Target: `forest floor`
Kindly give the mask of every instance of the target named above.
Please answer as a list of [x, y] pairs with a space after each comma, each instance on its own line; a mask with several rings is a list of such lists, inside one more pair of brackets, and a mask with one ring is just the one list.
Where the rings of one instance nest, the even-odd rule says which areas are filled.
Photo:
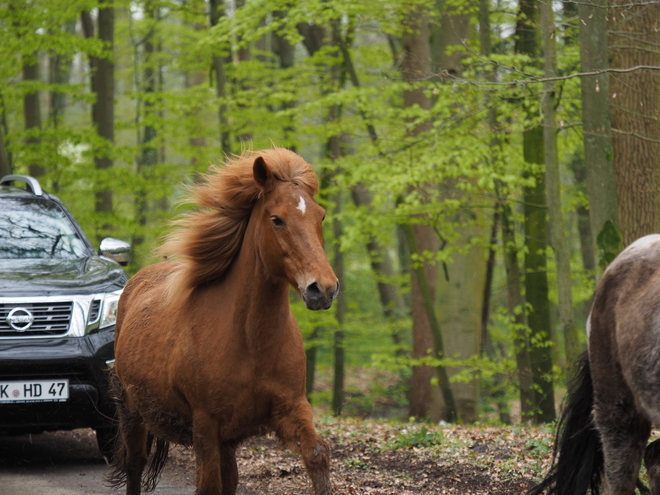
[[[319, 418], [316, 423], [318, 431], [331, 446], [331, 474], [334, 491], [337, 495], [372, 494], [452, 494], [471, 495], [522, 494], [547, 471], [552, 453], [552, 431], [548, 428], [441, 425], [325, 418]], [[272, 494], [277, 495], [311, 494], [310, 485], [300, 458], [282, 447], [273, 436], [250, 439], [240, 447], [237, 453], [240, 480], [238, 495]], [[177, 446], [172, 449], [163, 473], [165, 479], [179, 484], [194, 485], [194, 460], [191, 450]]]

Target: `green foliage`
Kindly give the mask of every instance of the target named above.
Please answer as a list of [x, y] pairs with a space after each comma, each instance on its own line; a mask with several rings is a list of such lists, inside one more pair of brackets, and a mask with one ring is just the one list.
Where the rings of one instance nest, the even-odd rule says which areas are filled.
[[[391, 283], [408, 303], [410, 288], [409, 266], [426, 262], [439, 268], [452, 265], [455, 256], [489, 242], [486, 224], [499, 201], [510, 206], [518, 246], [522, 246], [522, 189], [535, 184], [522, 152], [522, 132], [541, 122], [538, 61], [513, 52], [513, 37], [502, 35], [515, 27], [516, 6], [510, 3], [491, 13], [493, 55], [481, 57], [476, 31], [461, 45], [447, 47], [447, 53], [461, 53], [463, 73], [452, 78], [425, 77], [412, 83], [404, 82], [399, 67], [400, 37], [409, 30], [410, 14], [426, 9], [434, 23], [440, 22], [436, 2], [429, 0], [314, 0], [305, 2], [249, 0], [235, 10], [228, 4], [216, 27], [209, 28], [207, 1], [115, 1], [115, 143], [100, 139], [91, 124], [90, 105], [97, 99], [90, 87], [90, 56], [105, 56], [99, 39], [82, 37], [76, 25], [82, 11], [97, 12], [98, 0], [24, 0], [0, 5], [0, 26], [4, 35], [0, 51], [0, 130], [15, 173], [26, 173], [32, 163], [44, 166], [47, 174], [39, 179], [65, 201], [92, 239], [106, 234], [133, 242], [137, 252], [131, 272], [153, 261], [152, 252], [173, 217], [192, 206], [185, 204], [186, 187], [210, 166], [223, 160], [221, 133], [229, 133], [231, 152], [280, 145], [294, 148], [316, 166], [324, 187], [320, 196], [329, 217], [326, 225], [340, 219], [344, 235], [336, 240], [326, 226], [328, 252], [339, 242], [346, 264], [342, 287], [348, 303], [343, 327], [348, 368], [371, 367], [397, 379], [351, 390], [346, 410], [352, 414], [387, 414], [378, 398], [386, 396], [392, 409], [403, 410], [412, 365], [450, 366], [453, 382], [479, 381], [493, 391], [502, 383], [505, 397], [516, 397], [515, 336], [525, 332], [509, 316], [501, 247], [498, 251], [489, 331], [498, 350], [497, 356], [410, 359], [412, 319], [408, 307], [387, 319], [380, 303], [377, 282]], [[579, 79], [560, 82], [558, 141], [562, 163], [564, 210], [568, 215], [587, 200], [574, 183], [568, 165], [582, 150]], [[291, 304], [308, 348], [317, 347], [319, 372], [325, 374], [332, 364], [332, 334], [339, 327], [333, 312], [308, 312], [293, 291]], [[408, 255], [399, 234], [400, 224], [427, 225], [435, 232], [442, 247]], [[576, 302], [588, 301], [593, 287], [592, 275], [582, 270], [577, 234], [571, 237]], [[372, 241], [384, 247], [393, 262], [394, 275], [373, 274], [366, 246]], [[24, 96], [36, 92], [41, 96], [42, 127], [25, 129]], [[610, 229], [597, 235], [601, 262], [608, 263], [620, 249], [620, 235]], [[579, 45], [567, 44], [558, 56], [559, 73], [569, 73], [578, 69]], [[340, 47], [330, 44], [330, 23], [335, 22], [360, 84], [353, 85]], [[326, 43], [312, 55], [306, 47], [303, 28], [322, 27]], [[294, 46], [295, 66], [283, 69], [274, 40], [282, 37]], [[112, 214], [96, 213], [94, 192], [113, 190], [114, 206]], [[431, 100], [428, 108], [404, 105], [403, 93], [420, 88]], [[217, 96], [213, 57], [221, 57], [226, 78], [225, 96]], [[41, 75], [38, 81], [22, 81], [22, 66], [40, 60]], [[332, 160], [326, 155], [328, 139], [341, 135], [343, 152]], [[474, 14], [474, 4], [453, 0], [444, 6], [454, 13]], [[347, 198], [358, 188], [367, 187], [371, 202], [357, 206]], [[65, 104], [58, 119], [50, 118], [52, 95], [64, 95]], [[49, 59], [56, 55], [68, 76], [56, 83]], [[104, 153], [113, 158], [113, 167], [97, 171], [93, 160]], [[329, 200], [340, 190], [347, 199], [339, 214]], [[550, 264], [551, 301], [556, 301], [554, 265]], [[156, 164], [144, 163], [145, 152], [157, 155]], [[477, 233], [466, 239], [462, 233], [470, 226]], [[487, 122], [492, 109], [497, 117], [493, 127]], [[318, 390], [316, 398], [324, 404], [326, 391]], [[402, 338], [397, 348], [393, 342], [394, 333]], [[418, 133], [419, 123], [429, 123]]]
[[418, 430], [414, 428], [409, 429], [403, 429], [390, 445], [391, 449], [394, 450], [409, 448], [431, 447], [442, 443], [444, 439], [444, 434], [440, 431], [428, 431], [425, 425]]

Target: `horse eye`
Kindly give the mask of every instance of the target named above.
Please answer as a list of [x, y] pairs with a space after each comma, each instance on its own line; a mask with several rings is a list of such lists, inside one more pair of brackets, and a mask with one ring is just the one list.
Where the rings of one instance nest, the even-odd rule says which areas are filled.
[[280, 217], [276, 216], [272, 216], [271, 219], [272, 223], [276, 226], [279, 227], [284, 226], [285, 223], [284, 222]]

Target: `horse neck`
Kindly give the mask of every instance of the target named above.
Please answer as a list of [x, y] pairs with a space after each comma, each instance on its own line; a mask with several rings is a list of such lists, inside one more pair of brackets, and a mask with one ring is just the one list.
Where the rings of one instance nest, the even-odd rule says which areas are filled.
[[247, 334], [248, 342], [258, 343], [262, 346], [264, 341], [271, 341], [275, 337], [273, 330], [283, 328], [290, 322], [289, 294], [289, 285], [287, 281], [282, 279], [275, 279], [269, 275], [259, 255], [255, 240], [258, 236], [256, 217], [254, 213], [246, 230], [242, 244], [227, 280], [231, 287], [236, 287], [233, 291], [234, 322]]

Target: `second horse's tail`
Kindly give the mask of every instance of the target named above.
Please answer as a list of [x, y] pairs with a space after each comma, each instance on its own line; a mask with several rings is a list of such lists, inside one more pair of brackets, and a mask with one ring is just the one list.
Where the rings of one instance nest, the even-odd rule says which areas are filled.
[[592, 420], [592, 411], [594, 400], [594, 394], [587, 352], [580, 357], [577, 372], [570, 386], [565, 406], [560, 419], [555, 440], [553, 463], [549, 472], [540, 483], [528, 491], [526, 495], [585, 495], [590, 488], [593, 495], [598, 495], [604, 464], [604, 460], [600, 438]]

